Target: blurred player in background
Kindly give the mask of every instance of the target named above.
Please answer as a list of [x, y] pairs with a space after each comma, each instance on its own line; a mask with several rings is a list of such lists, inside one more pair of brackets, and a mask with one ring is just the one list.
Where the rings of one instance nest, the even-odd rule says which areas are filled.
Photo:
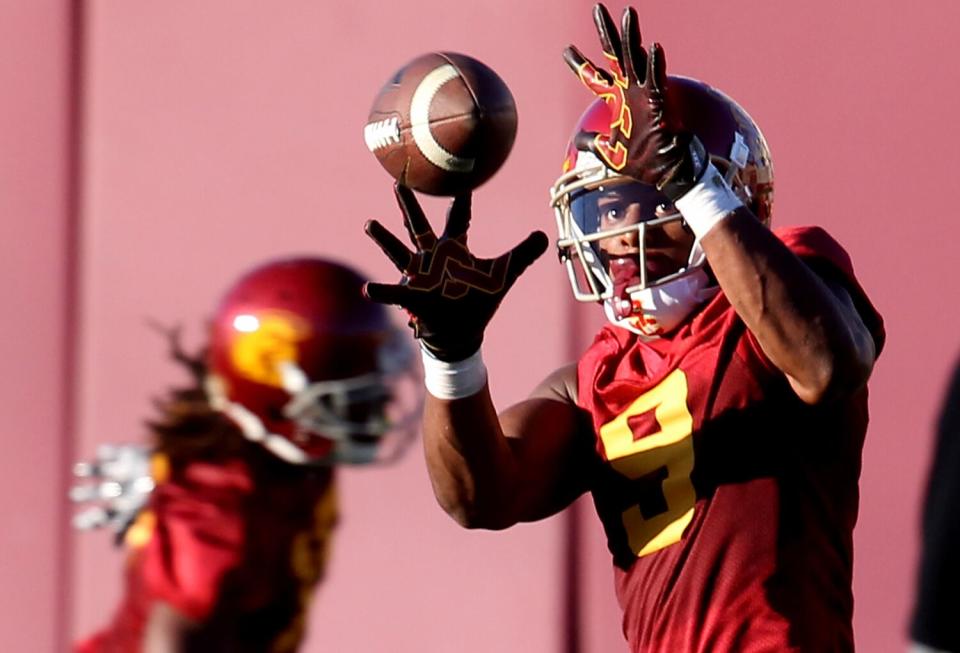
[[362, 298], [363, 277], [343, 265], [318, 258], [291, 258], [265, 263], [242, 276], [224, 296], [214, 316], [205, 352], [194, 359], [183, 352], [176, 331], [170, 334], [174, 358], [187, 366], [194, 382], [157, 402], [158, 414], [149, 424], [152, 440], [149, 450], [135, 446], [103, 447], [98, 460], [77, 469], [94, 483], [73, 489], [75, 500], [101, 500], [76, 518], [79, 526], [114, 525], [127, 547], [126, 594], [109, 627], [76, 646], [81, 653], [141, 651], [296, 651], [304, 635], [306, 610], [327, 564], [331, 534], [337, 520], [335, 467], [340, 464], [366, 464], [395, 458], [409, 440], [419, 411], [420, 384], [408, 342], [390, 322], [384, 308]]
[[[369, 284], [366, 291], [373, 300], [404, 306], [422, 346], [427, 397], [424, 415], [424, 445], [433, 487], [442, 507], [465, 527], [499, 529], [552, 515], [589, 490], [606, 530], [626, 636], [634, 652], [852, 651], [852, 533], [857, 515], [861, 451], [867, 423], [867, 380], [884, 342], [882, 322], [858, 283], [846, 251], [821, 228], [805, 227], [769, 230], [774, 177], [766, 143], [752, 119], [729, 98], [699, 81], [667, 76], [662, 48], [642, 46], [636, 11], [624, 11], [621, 31], [601, 4], [593, 12], [607, 66], [597, 67], [572, 46], [563, 56], [579, 78], [598, 98], [579, 122], [552, 199], [558, 215], [559, 249], [577, 299], [601, 303], [609, 322], [579, 361], [554, 372], [524, 401], [496, 414], [480, 350], [484, 328], [516, 278], [547, 246], [543, 233], [534, 233], [512, 251], [494, 260], [478, 259], [467, 250], [470, 197], [454, 198], [443, 233], [437, 239], [409, 189], [396, 189], [416, 252], [373, 221], [366, 230], [404, 274], [399, 285]], [[530, 328], [563, 328], [546, 322]]]
[[914, 646], [912, 653], [960, 653], [960, 600], [956, 597], [960, 586], [960, 364], [955, 369], [943, 403], [937, 428], [937, 437], [927, 484], [923, 512], [921, 556], [910, 633]]

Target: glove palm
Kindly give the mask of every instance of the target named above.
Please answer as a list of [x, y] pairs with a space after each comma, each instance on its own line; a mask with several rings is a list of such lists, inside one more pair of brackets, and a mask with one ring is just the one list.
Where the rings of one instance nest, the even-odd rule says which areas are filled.
[[471, 196], [467, 194], [456, 197], [451, 204], [443, 233], [437, 238], [410, 188], [398, 183], [394, 189], [409, 236], [416, 249], [412, 251], [376, 220], [369, 221], [364, 229], [403, 274], [399, 284], [367, 283], [364, 288], [365, 295], [373, 301], [400, 306], [407, 311], [415, 335], [436, 358], [446, 361], [464, 360], [478, 350], [482, 342], [484, 330], [504, 297], [522, 272], [546, 250], [547, 236], [541, 231], [534, 232], [510, 251], [495, 258], [486, 259], [475, 256], [467, 247], [467, 232], [471, 216]]

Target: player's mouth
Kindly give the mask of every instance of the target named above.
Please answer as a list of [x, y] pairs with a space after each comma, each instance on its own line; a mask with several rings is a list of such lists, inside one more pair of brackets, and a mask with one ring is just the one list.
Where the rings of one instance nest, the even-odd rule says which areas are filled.
[[637, 285], [641, 282], [638, 256], [632, 256], [612, 258], [609, 263], [609, 271], [613, 285], [613, 307], [618, 319], [624, 319], [632, 314], [632, 303], [626, 289]]
[[653, 250], [647, 250], [645, 259], [648, 283], [664, 278], [669, 275], [676, 273], [680, 267], [674, 258], [670, 256], [665, 252]]
[[[622, 319], [629, 316], [633, 313], [632, 301], [626, 289], [637, 286], [641, 283], [639, 257], [636, 253], [610, 259], [609, 266], [609, 271], [613, 285], [614, 310], [618, 318]], [[644, 256], [648, 285], [677, 272], [679, 267], [675, 259], [663, 252], [648, 250]]]

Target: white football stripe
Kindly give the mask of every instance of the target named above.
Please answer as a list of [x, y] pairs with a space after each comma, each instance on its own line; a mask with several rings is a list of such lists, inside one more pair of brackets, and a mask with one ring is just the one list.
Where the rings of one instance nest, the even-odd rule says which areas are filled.
[[475, 159], [458, 157], [444, 149], [436, 140], [431, 131], [429, 121], [430, 108], [434, 96], [444, 84], [460, 76], [457, 70], [451, 64], [445, 64], [429, 72], [419, 84], [412, 97], [410, 109], [411, 131], [414, 142], [426, 159], [441, 169], [453, 172], [469, 172], [474, 168]]
[[369, 150], [373, 152], [390, 144], [400, 142], [399, 118], [393, 117], [384, 120], [368, 123], [364, 129], [364, 136], [365, 142]]

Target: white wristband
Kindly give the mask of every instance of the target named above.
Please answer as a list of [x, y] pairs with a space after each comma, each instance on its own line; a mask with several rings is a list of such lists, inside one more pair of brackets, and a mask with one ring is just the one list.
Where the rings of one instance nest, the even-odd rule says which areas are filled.
[[436, 398], [449, 400], [458, 399], [474, 395], [483, 388], [487, 380], [487, 371], [479, 350], [465, 360], [456, 362], [447, 362], [437, 359], [425, 348], [421, 346], [424, 374], [424, 381], [427, 391]]
[[698, 183], [673, 203], [699, 241], [720, 222], [743, 204], [711, 161]]

